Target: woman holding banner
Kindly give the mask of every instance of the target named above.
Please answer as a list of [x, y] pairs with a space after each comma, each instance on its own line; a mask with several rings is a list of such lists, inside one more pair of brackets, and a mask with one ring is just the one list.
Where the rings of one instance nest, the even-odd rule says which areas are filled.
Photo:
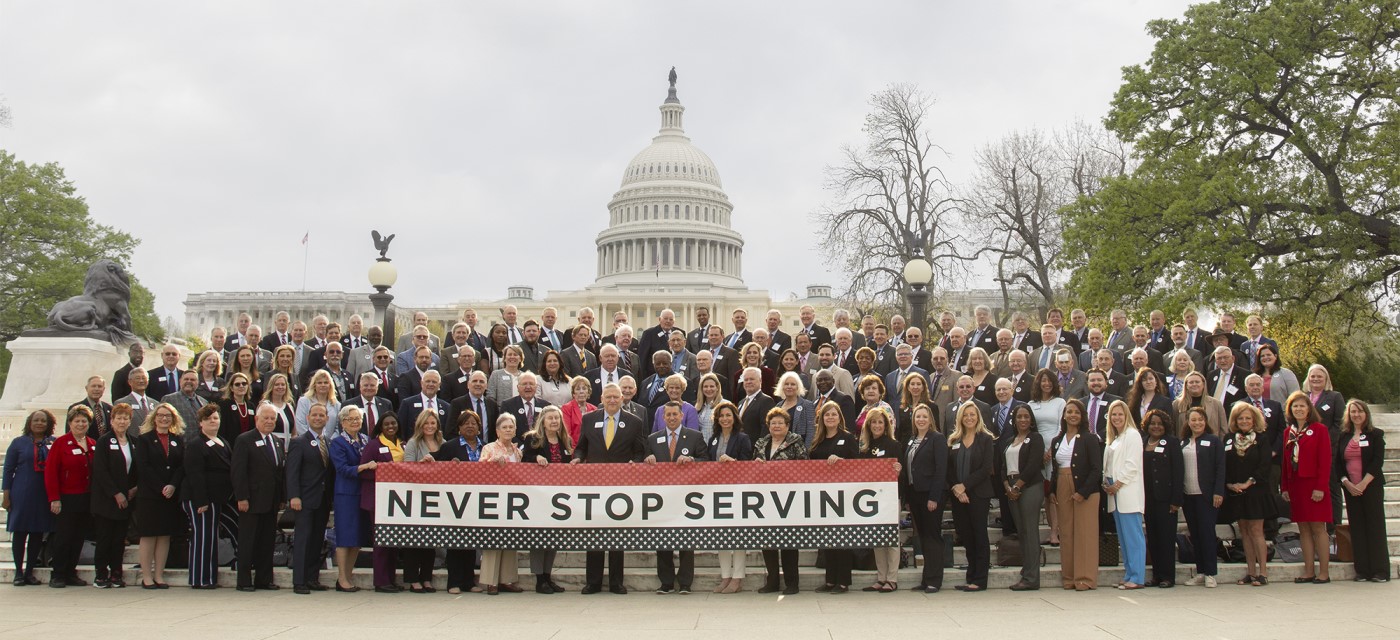
[[[733, 403], [721, 400], [714, 406], [712, 414], [714, 432], [710, 439], [707, 451], [711, 461], [726, 462], [754, 460], [753, 445], [747, 434], [742, 430], [737, 408]], [[741, 591], [746, 571], [747, 552], [742, 550], [722, 550], [718, 552], [720, 566], [721, 581], [713, 592], [729, 594]], [[711, 374], [707, 374], [712, 381], [718, 380]], [[702, 387], [707, 377], [702, 376]]]
[[[789, 414], [780, 407], [774, 407], [764, 417], [770, 433], [761, 437], [754, 446], [755, 460], [763, 461], [803, 460], [809, 458], [802, 437], [792, 432]], [[780, 549], [764, 549], [762, 553], [767, 571], [765, 586], [759, 589], [758, 593], [773, 593], [779, 591], [779, 566], [781, 561], [781, 576], [785, 585], [781, 590], [784, 595], [794, 595], [799, 591], [798, 550], [790, 548]]]
[[[548, 406], [543, 409], [536, 421], [535, 428], [524, 436], [525, 443], [520, 461], [545, 467], [551, 464], [568, 464], [572, 459], [574, 441], [566, 428], [562, 410], [556, 406]], [[546, 594], [561, 593], [566, 590], [552, 579], [552, 571], [557, 553], [555, 548], [530, 549], [531, 572], [536, 576], [536, 593]], [[574, 381], [583, 380], [583, 389], [587, 391], [587, 378], [579, 377]]]
[[[840, 406], [834, 402], [824, 403], [816, 418], [818, 426], [808, 453], [809, 458], [815, 460], [826, 460], [830, 466], [841, 460], [857, 458], [860, 452], [858, 439], [845, 428], [844, 419]], [[854, 562], [853, 550], [849, 548], [827, 548], [821, 550], [825, 566], [825, 583], [815, 590], [820, 593], [846, 593], [853, 581], [852, 570]], [[867, 587], [865, 591], [877, 591], [882, 589]]]
[[[480, 579], [486, 593], [493, 596], [503, 591], [509, 593], [519, 593], [523, 590], [516, 584], [518, 577], [518, 567], [517, 550], [513, 549], [485, 549], [482, 557]], [[487, 444], [482, 450], [480, 459], [482, 463], [494, 462], [498, 464], [517, 463], [522, 461], [522, 454], [514, 443], [516, 431], [516, 420], [513, 414], [504, 413], [497, 418], [495, 432], [497, 440]]]
[[[380, 462], [402, 462], [404, 453], [399, 435], [399, 421], [392, 412], [381, 415], [367, 446], [362, 451], [359, 468], [361, 517], [374, 523], [376, 482], [375, 471]], [[384, 593], [400, 593], [404, 588], [394, 583], [396, 549], [384, 546], [376, 535], [372, 552], [374, 591]]]

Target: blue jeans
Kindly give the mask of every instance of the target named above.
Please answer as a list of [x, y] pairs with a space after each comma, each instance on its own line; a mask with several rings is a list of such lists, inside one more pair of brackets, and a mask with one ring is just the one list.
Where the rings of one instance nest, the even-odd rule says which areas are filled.
[[1146, 543], [1143, 528], [1143, 513], [1125, 513], [1114, 511], [1113, 515], [1119, 538], [1121, 555], [1125, 570], [1124, 581], [1142, 586], [1145, 582]]

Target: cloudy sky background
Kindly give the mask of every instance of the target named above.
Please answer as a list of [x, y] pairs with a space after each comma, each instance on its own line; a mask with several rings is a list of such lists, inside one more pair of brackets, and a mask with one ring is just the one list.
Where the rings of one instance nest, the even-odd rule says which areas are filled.
[[537, 291], [578, 289], [593, 281], [596, 237], [627, 162], [655, 136], [669, 67], [677, 66], [688, 135], [714, 160], [734, 207], [734, 227], [746, 237], [746, 283], [782, 299], [812, 283], [843, 284], [841, 274], [825, 272], [807, 216], [824, 202], [823, 167], [839, 160], [841, 145], [858, 142], [869, 95], [894, 82], [914, 82], [937, 98], [930, 133], [952, 155], [942, 164], [955, 183], [970, 178], [975, 149], [1012, 131], [1101, 118], [1120, 81], [1120, 67], [1144, 61], [1152, 48], [1143, 26], [1151, 18], [1180, 16], [1188, 2], [1122, 0], [850, 3], [444, 2], [55, 2], [6, 0], [0, 4], [0, 93], [13, 111], [13, 126], [0, 130], [0, 145], [25, 161], [63, 164], [96, 218], [142, 239], [131, 269], [156, 294], [158, 313], [183, 320], [183, 299], [190, 292], [302, 288], [302, 236], [310, 231], [308, 290], [367, 291], [371, 228], [397, 234], [391, 253], [400, 271], [397, 300], [406, 305], [503, 298], [507, 285], [531, 284]]

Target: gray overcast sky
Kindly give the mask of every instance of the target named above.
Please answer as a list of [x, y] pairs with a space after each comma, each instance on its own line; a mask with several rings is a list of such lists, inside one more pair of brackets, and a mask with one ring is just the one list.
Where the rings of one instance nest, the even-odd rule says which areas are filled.
[[656, 135], [669, 66], [677, 66], [688, 134], [715, 162], [734, 207], [734, 227], [746, 237], [745, 282], [782, 299], [814, 282], [843, 283], [823, 268], [806, 216], [826, 200], [822, 168], [838, 159], [841, 145], [858, 141], [869, 95], [892, 82], [915, 82], [937, 98], [931, 134], [952, 155], [944, 165], [954, 182], [968, 178], [974, 149], [1018, 128], [1056, 128], [1077, 118], [1100, 119], [1120, 81], [1120, 67], [1144, 61], [1152, 46], [1143, 29], [1148, 19], [1180, 16], [1189, 2], [1130, 0], [863, 3], [453, 2], [63, 2], [4, 0], [0, 4], [0, 92], [13, 110], [13, 127], [0, 130], [0, 145], [27, 161], [63, 164], [96, 219], [142, 238], [131, 269], [157, 296], [157, 311], [182, 319], [185, 294], [213, 290], [296, 290], [302, 286], [302, 235], [310, 230], [309, 290], [368, 291], [365, 272], [373, 257], [370, 228], [398, 234], [390, 254], [399, 268], [398, 301], [412, 305], [504, 296], [508, 284], [532, 284], [537, 290], [581, 288], [594, 280], [594, 237], [607, 223], [606, 207], [629, 159]]

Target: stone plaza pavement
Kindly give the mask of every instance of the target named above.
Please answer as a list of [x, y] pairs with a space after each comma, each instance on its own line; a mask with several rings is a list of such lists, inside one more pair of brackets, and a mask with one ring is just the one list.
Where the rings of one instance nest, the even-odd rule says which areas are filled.
[[298, 597], [288, 589], [244, 594], [228, 589], [202, 593], [178, 587], [162, 591], [0, 586], [0, 640], [38, 638], [250, 640], [275, 637], [279, 640], [384, 638], [393, 640], [482, 637], [498, 640], [620, 640], [625, 639], [762, 640], [906, 638], [994, 638], [1153, 639], [1400, 638], [1400, 581], [1382, 584], [1337, 582], [1327, 585], [1274, 584], [1257, 588], [1223, 584], [1218, 588], [1182, 587], [1124, 592], [1108, 588], [1081, 593], [1056, 589], [1025, 593], [998, 590], [972, 595], [949, 590], [938, 594], [894, 593], [802, 594], [780, 597], [752, 593], [664, 595], [635, 591], [628, 595], [532, 594], [392, 594], [325, 592]]

